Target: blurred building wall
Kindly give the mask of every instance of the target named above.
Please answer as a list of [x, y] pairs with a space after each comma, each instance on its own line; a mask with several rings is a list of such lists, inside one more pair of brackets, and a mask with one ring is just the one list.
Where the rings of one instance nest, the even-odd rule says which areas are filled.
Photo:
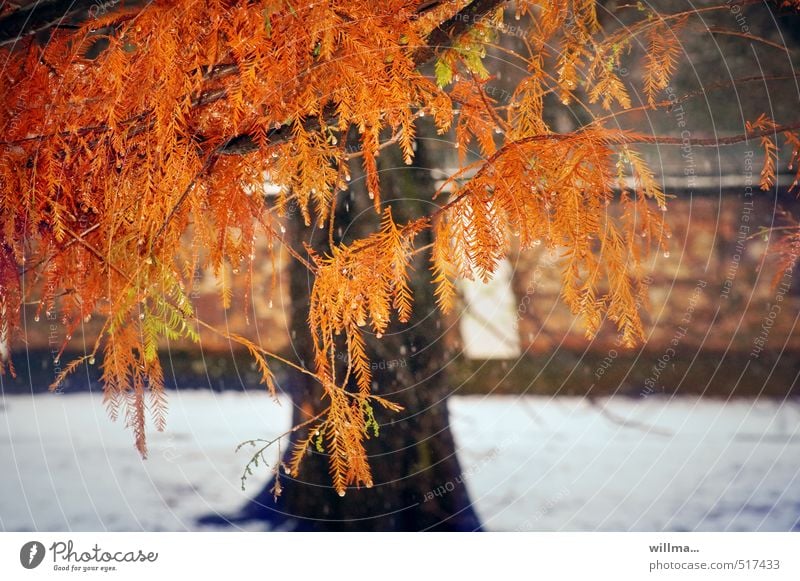
[[[670, 201], [667, 219], [672, 231], [669, 256], [657, 253], [649, 264], [650, 306], [643, 313], [648, 341], [647, 347], [657, 349], [676, 341], [680, 349], [728, 350], [757, 355], [758, 349], [800, 350], [800, 333], [794, 332], [800, 305], [800, 282], [790, 274], [773, 287], [777, 259], [758, 232], [761, 225], [769, 225], [777, 219], [775, 202], [769, 194], [755, 195], [752, 207], [746, 206], [742, 197], [731, 191], [718, 197], [704, 196]], [[558, 256], [539, 248], [524, 252], [512, 252], [501, 280], [490, 283], [500, 289], [501, 298], [494, 297], [471, 284], [462, 289], [462, 300], [455, 316], [460, 324], [449, 326], [453, 344], [465, 346], [458, 334], [468, 328], [471, 336], [466, 354], [484, 359], [490, 350], [492, 357], [516, 358], [520, 350], [543, 354], [555, 348], [608, 350], [616, 347], [617, 336], [613, 325], [605, 323], [597, 337], [589, 343], [582, 326], [559, 299], [560, 287]], [[192, 298], [199, 316], [205, 321], [253, 339], [272, 351], [289, 351], [292, 334], [288, 319], [287, 255], [276, 250], [274, 267], [264, 240], [253, 262], [253, 285], [247, 290], [243, 271], [234, 276], [234, 300], [230, 309], [222, 309], [218, 283], [210, 273], [198, 273]], [[15, 352], [59, 346], [64, 338], [64, 329], [57, 319], [34, 321], [35, 306], [28, 306], [25, 313], [26, 330], [25, 343], [15, 345]], [[71, 341], [72, 350], [90, 349], [103, 321], [95, 316]], [[201, 347], [204, 351], [219, 352], [238, 348], [219, 335], [203, 332]], [[170, 350], [199, 349], [195, 344], [175, 343], [167, 346]]]

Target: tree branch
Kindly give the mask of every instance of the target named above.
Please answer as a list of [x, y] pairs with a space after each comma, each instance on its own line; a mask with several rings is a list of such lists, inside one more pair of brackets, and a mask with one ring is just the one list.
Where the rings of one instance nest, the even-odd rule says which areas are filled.
[[[507, 0], [474, 0], [453, 17], [442, 23], [429, 34], [427, 46], [417, 48], [413, 56], [415, 63], [420, 66], [428, 62], [441, 50], [452, 46], [459, 36], [480, 20]], [[15, 41], [21, 36], [33, 34], [44, 27], [53, 27], [58, 20], [54, 20], [56, 14], [60, 9], [61, 19], [66, 18], [65, 14], [76, 14], [82, 10], [76, 7], [86, 5], [95, 5], [96, 1], [79, 0], [48, 3], [50, 19], [45, 18], [45, 11], [34, 20], [33, 9], [26, 9], [15, 12], [10, 16], [0, 20], [0, 45], [2, 45], [3, 34], [7, 34], [6, 23], [14, 19], [8, 26], [22, 30], [11, 39]], [[214, 151], [212, 155], [244, 155], [256, 151], [259, 147], [248, 134], [242, 134], [231, 138]], [[292, 138], [291, 124], [285, 124], [266, 133], [266, 141], [271, 145], [278, 145], [286, 142]], [[237, 72], [239, 67], [232, 63], [222, 63], [211, 68], [204, 76], [209, 79], [214, 79]], [[201, 106], [215, 102], [227, 96], [225, 89], [217, 89], [202, 94], [194, 100], [193, 105]], [[326, 125], [336, 125], [338, 121], [334, 106], [328, 106], [321, 116]], [[53, 137], [56, 134], [42, 134], [14, 141], [0, 141], [0, 145], [11, 145]], [[307, 131], [318, 131], [322, 125], [320, 117], [308, 117], [303, 124]], [[94, 132], [104, 132], [110, 130], [105, 124], [78, 129], [77, 134], [82, 135]], [[420, 3], [416, 13], [421, 14], [441, 3], [428, 1]], [[147, 117], [145, 112], [129, 120], [135, 122]], [[66, 136], [72, 132], [62, 132], [57, 135]], [[35, 25], [36, 21], [42, 24], [38, 29]], [[76, 10], [67, 10], [74, 5]], [[132, 7], [126, 3], [126, 9]]]
[[472, 26], [477, 23], [502, 4], [508, 0], [475, 0], [454, 16], [440, 25], [429, 34], [426, 46], [418, 48], [414, 55], [415, 62], [419, 65], [432, 59], [441, 49], [445, 49], [453, 45], [456, 40]]
[[[783, 133], [800, 130], [800, 122], [776, 126], [772, 128], [754, 131], [725, 137], [693, 138], [688, 138], [620, 132], [604, 141], [611, 145], [635, 145], [639, 144], [666, 145], [688, 145], [698, 147], [715, 147], [733, 145], [746, 142], [752, 139], [770, 136], [776, 136]], [[485, 166], [491, 165], [494, 160], [504, 154], [508, 147], [543, 141], [562, 141], [573, 139], [582, 132], [578, 131], [574, 133], [543, 133], [522, 138], [506, 144], [490, 157], [486, 159]]]
[[683, 145], [688, 145], [698, 147], [718, 147], [738, 144], [762, 137], [775, 136], [787, 132], [800, 130], [800, 122], [790, 124], [777, 126], [773, 128], [749, 132], [736, 135], [718, 138], [692, 138], [686, 139], [679, 137], [651, 136], [647, 135], [634, 134], [619, 142], [626, 144]]
[[15, 11], [0, 20], [0, 46], [15, 43], [24, 37], [32, 35], [57, 25], [65, 21], [70, 21], [71, 16], [87, 10], [95, 4], [95, 0], [57, 0], [49, 1], [45, 0], [41, 2], [35, 2], [29, 6]]
[[120, 12], [143, 8], [149, 2], [142, 0], [128, 0], [124, 2], [118, 2], [111, 6], [101, 4], [98, 0], [39, 0], [0, 19], [0, 46], [11, 45], [26, 37], [35, 35], [50, 29], [66, 25], [72, 26], [78, 26], [95, 17], [110, 12]]

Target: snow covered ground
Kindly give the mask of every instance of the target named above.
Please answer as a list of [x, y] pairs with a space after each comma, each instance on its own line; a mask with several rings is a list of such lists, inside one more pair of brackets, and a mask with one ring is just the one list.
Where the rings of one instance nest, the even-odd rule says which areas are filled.
[[[576, 398], [452, 397], [450, 408], [465, 480], [488, 530], [800, 530], [800, 407], [776, 402], [725, 402], [684, 399], [670, 402], [654, 397], [641, 401], [617, 399], [593, 405]], [[245, 438], [274, 436], [289, 428], [290, 404], [277, 405], [262, 393], [218, 393], [206, 391], [171, 393], [168, 432], [150, 434], [150, 458], [143, 462], [132, 447], [132, 437], [121, 422], [109, 422], [99, 397], [90, 394], [7, 396], [0, 401], [0, 530], [183, 530], [196, 528], [195, 519], [203, 514], [232, 511], [262, 487], [268, 476], [262, 471], [248, 481], [248, 491], [241, 492], [239, 478], [247, 456], [232, 449]]]

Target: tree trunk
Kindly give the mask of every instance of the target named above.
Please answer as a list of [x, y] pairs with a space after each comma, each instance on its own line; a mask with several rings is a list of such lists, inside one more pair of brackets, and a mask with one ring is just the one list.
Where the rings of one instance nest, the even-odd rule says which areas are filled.
[[[366, 441], [374, 483], [372, 488], [352, 489], [342, 498], [332, 489], [327, 456], [313, 451], [303, 462], [299, 475], [281, 475], [283, 494], [274, 502], [271, 482], [230, 521], [266, 520], [277, 528], [294, 530], [355, 531], [480, 530], [481, 526], [464, 483], [449, 422], [447, 399], [450, 391], [444, 371], [446, 362], [439, 313], [436, 309], [428, 271], [428, 253], [417, 254], [411, 279], [415, 295], [414, 314], [409, 324], [396, 324], [379, 340], [370, 337], [367, 342], [372, 359], [374, 392], [405, 407], [399, 414], [376, 408], [376, 419], [382, 424], [379, 436]], [[406, 166], [398, 157], [383, 151], [381, 160], [383, 198], [392, 204], [393, 217], [399, 222], [430, 211], [430, 196], [435, 188], [421, 146], [415, 161], [422, 166]], [[376, 228], [377, 218], [364, 189], [361, 171], [353, 166], [353, 186], [336, 207], [342, 231], [336, 237], [348, 241], [365, 235]], [[309, 291], [313, 281], [305, 268], [294, 260], [290, 268], [294, 353], [309, 366], [313, 363], [307, 320]], [[307, 376], [296, 373], [291, 390], [295, 399], [293, 426], [308, 418], [309, 402], [320, 402], [319, 386]], [[300, 248], [303, 241], [326, 251], [327, 229], [304, 228], [297, 215], [288, 226], [292, 245]], [[427, 232], [417, 242], [418, 248], [430, 242]]]

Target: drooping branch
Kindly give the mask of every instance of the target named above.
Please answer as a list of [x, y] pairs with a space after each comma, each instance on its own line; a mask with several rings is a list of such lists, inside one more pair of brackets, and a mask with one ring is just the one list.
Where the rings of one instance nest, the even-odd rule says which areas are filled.
[[[610, 145], [664, 145], [708, 147], [729, 146], [747, 142], [749, 140], [778, 135], [787, 132], [800, 130], [800, 122], [792, 124], [777, 126], [771, 129], [760, 130], [719, 138], [692, 138], [686, 139], [678, 137], [656, 136], [622, 132], [612, 132], [606, 141]], [[536, 142], [556, 141], [561, 142], [575, 139], [578, 133], [555, 133], [530, 136], [507, 144], [483, 162], [472, 179], [477, 178], [491, 171], [496, 162], [513, 148]], [[405, 224], [400, 228], [404, 235], [414, 235], [422, 230], [432, 227], [438, 218], [452, 208], [463, 202], [470, 196], [475, 194], [474, 190], [467, 189], [427, 215]], [[444, 183], [434, 195], [434, 199], [443, 192], [448, 184], [454, 182], [470, 168], [475, 168], [475, 163], [463, 168]], [[372, 247], [368, 244], [361, 247], [359, 251]]]

